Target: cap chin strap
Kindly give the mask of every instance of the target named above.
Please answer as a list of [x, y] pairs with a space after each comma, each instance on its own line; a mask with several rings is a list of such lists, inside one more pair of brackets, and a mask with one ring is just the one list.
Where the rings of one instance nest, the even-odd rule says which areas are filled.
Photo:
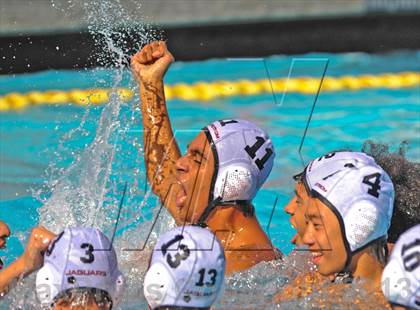
[[[352, 279], [352, 272], [349, 270], [351, 262], [355, 254], [363, 250], [368, 247], [373, 243], [381, 239], [385, 239], [386, 241], [386, 236], [382, 236], [369, 242], [363, 246], [353, 251], [351, 251], [350, 245], [346, 237], [345, 232], [345, 228], [344, 221], [341, 214], [333, 204], [327, 199], [316, 191], [310, 188], [309, 184], [307, 183], [306, 179], [303, 174], [303, 182], [308, 193], [311, 196], [318, 199], [333, 212], [338, 220], [340, 226], [341, 236], [344, 243], [345, 248], [347, 257], [343, 270], [338, 273], [336, 277], [343, 278], [343, 277]], [[340, 282], [343, 283], [349, 283], [347, 282]]]
[[[219, 206], [224, 207], [236, 207], [236, 206], [240, 207], [240, 210], [246, 214], [244, 215], [249, 215], [253, 216], [255, 211], [253, 206], [250, 200], [240, 200], [226, 201], [222, 201], [222, 197], [218, 197], [209, 204], [209, 205], [204, 211], [195, 225], [202, 227], [206, 227], [208, 226], [206, 222], [211, 214], [215, 208]], [[249, 210], [246, 210], [245, 207], [249, 207]]]
[[207, 140], [210, 145], [214, 159], [214, 170], [211, 182], [209, 196], [208, 205], [198, 220], [194, 225], [203, 227], [207, 227], [206, 221], [215, 208], [219, 206], [229, 205], [230, 206], [234, 205], [235, 206], [242, 206], [242, 211], [245, 210], [244, 206], [251, 206], [251, 210], [247, 213], [254, 215], [254, 208], [250, 200], [241, 200], [223, 201], [223, 198], [220, 196], [214, 199], [214, 190], [217, 177], [218, 173], [219, 163], [218, 153], [217, 152], [216, 147], [209, 131], [205, 126], [203, 129], [202, 129], [206, 136]]
[[221, 203], [222, 199], [221, 197], [218, 197], [209, 204], [201, 215], [196, 224], [196, 225], [205, 228], [203, 227], [207, 227], [206, 221], [214, 209]]
[[348, 271], [343, 271], [338, 273], [337, 273], [333, 281], [332, 282], [334, 283], [349, 284], [353, 282], [353, 275]]
[[350, 266], [352, 260], [354, 256], [354, 255], [370, 246], [374, 243], [382, 240], [383, 242], [384, 240], [384, 252], [380, 255], [384, 255], [386, 257], [388, 256], [388, 252], [386, 244], [387, 240], [387, 238], [386, 236], [382, 236], [380, 237], [375, 239], [369, 242], [361, 247], [357, 249], [352, 252], [351, 251], [347, 253], [348, 257], [344, 268], [342, 272], [349, 272], [348, 270]]

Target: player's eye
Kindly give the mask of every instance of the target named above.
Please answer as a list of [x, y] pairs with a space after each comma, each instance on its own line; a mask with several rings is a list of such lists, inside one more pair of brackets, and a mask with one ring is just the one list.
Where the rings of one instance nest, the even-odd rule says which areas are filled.
[[199, 153], [195, 152], [192, 153], [193, 159], [193, 161], [197, 163], [197, 164], [201, 164], [203, 160], [203, 156]]
[[319, 223], [313, 223], [315, 230], [320, 230], [321, 229], [323, 225]]

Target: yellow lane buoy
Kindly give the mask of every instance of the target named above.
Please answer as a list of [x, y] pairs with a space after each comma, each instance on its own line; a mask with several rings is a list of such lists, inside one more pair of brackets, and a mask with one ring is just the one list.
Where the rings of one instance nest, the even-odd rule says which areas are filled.
[[[235, 81], [228, 81], [198, 82], [193, 84], [179, 83], [172, 85], [165, 85], [165, 95], [168, 100], [176, 99], [194, 101], [207, 101], [225, 97], [240, 96], [251, 96], [266, 93], [277, 92], [275, 93], [292, 92], [306, 94], [315, 94], [319, 89], [323, 92], [384, 88], [395, 89], [420, 86], [420, 72], [401, 72], [399, 73], [367, 74], [356, 76], [347, 75], [339, 77], [325, 76], [321, 84], [321, 79], [313, 77], [304, 77], [250, 80], [243, 79]], [[84, 106], [91, 104], [97, 105], [107, 103], [110, 99], [112, 90], [103, 88], [85, 89], [34, 91], [23, 93], [14, 92], [0, 96], [0, 112], [5, 112], [13, 110], [20, 110], [32, 105], [40, 105], [73, 104]], [[134, 96], [133, 90], [129, 88], [119, 88], [113, 93], [126, 102], [131, 100]]]

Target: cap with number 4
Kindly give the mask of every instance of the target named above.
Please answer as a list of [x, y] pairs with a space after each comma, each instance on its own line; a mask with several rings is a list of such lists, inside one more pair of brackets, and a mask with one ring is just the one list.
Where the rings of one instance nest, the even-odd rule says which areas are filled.
[[174, 306], [190, 308], [199, 307], [210, 307], [222, 295], [225, 269], [225, 258], [222, 246], [216, 238], [214, 234], [207, 229], [196, 226], [185, 226], [176, 228], [160, 237], [154, 249], [149, 268], [144, 281], [144, 293], [149, 305], [153, 309], [163, 306]]
[[393, 248], [390, 259], [382, 274], [382, 290], [385, 296], [391, 303], [420, 310], [420, 224], [418, 224], [401, 235]]
[[333, 211], [338, 216], [346, 247], [350, 258], [353, 253], [379, 238], [386, 238], [393, 211], [394, 191], [393, 183], [387, 173], [376, 163], [372, 157], [360, 152], [334, 152], [320, 157], [314, 160], [308, 165], [303, 174], [302, 179], [308, 192], [319, 199]]
[[107, 295], [112, 301], [113, 305], [117, 304], [123, 292], [124, 283], [124, 279], [122, 274], [119, 270], [115, 251], [109, 240], [100, 230], [93, 228], [66, 228], [63, 232], [58, 235], [51, 243], [44, 256], [44, 265], [37, 274], [36, 281], [37, 296], [43, 305], [48, 305], [56, 301], [57, 298], [74, 289], [86, 288], [91, 289], [95, 289]]

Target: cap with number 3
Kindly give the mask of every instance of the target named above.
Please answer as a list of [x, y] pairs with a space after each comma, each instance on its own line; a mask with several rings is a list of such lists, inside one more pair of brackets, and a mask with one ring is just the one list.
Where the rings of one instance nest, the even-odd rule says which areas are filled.
[[305, 169], [302, 179], [308, 192], [319, 199], [337, 215], [345, 240], [347, 251], [351, 254], [379, 238], [386, 238], [393, 211], [394, 193], [393, 183], [387, 173], [376, 163], [372, 157], [360, 152], [334, 152], [320, 157], [312, 161]]
[[222, 295], [225, 269], [225, 258], [222, 246], [216, 238], [214, 234], [207, 229], [196, 226], [185, 226], [176, 228], [161, 236], [153, 252], [149, 268], [144, 281], [144, 293], [149, 305], [153, 309], [163, 306], [194, 307], [210, 307]]
[[43, 305], [48, 305], [54, 302], [57, 297], [72, 289], [85, 288], [95, 289], [103, 291], [112, 299], [113, 305], [118, 303], [123, 291], [124, 285], [124, 279], [122, 274], [119, 270], [115, 251], [107, 237], [99, 230], [95, 228], [67, 228], [53, 240], [45, 254], [44, 259], [44, 265], [37, 274], [36, 281], [37, 296]]
[[391, 303], [420, 310], [420, 223], [407, 231], [400, 236], [394, 247], [389, 261], [382, 274], [382, 290], [385, 296]]

